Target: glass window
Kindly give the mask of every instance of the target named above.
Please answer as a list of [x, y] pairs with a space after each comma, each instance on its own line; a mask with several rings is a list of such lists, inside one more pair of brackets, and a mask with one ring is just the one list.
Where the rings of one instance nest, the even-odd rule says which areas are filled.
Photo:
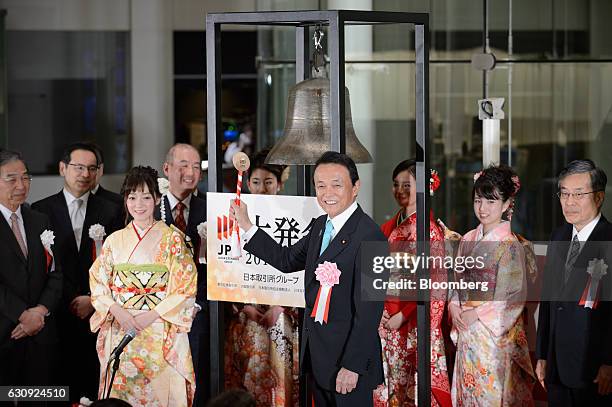
[[89, 31], [7, 31], [8, 121], [8, 147], [22, 152], [26, 158], [33, 174], [56, 174], [59, 157], [67, 144], [82, 140], [94, 141], [101, 146], [105, 153], [105, 173], [125, 173], [131, 165], [131, 142], [129, 88], [129, 34], [125, 32]]

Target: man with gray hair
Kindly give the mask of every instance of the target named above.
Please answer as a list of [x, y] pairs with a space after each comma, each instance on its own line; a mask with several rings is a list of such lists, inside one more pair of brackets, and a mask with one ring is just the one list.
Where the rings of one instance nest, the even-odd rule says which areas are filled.
[[612, 226], [601, 213], [607, 180], [606, 174], [589, 159], [572, 161], [558, 176], [558, 195], [566, 223], [552, 233], [548, 250], [543, 285], [543, 299], [540, 304], [536, 354], [537, 359], [536, 374], [540, 382], [548, 391], [548, 406], [612, 406], [612, 303], [610, 299], [611, 278], [612, 268], [606, 269], [612, 262], [610, 243], [612, 239]]
[[56, 323], [56, 312], [62, 299], [62, 272], [55, 270], [48, 263], [41, 237], [44, 230], [52, 230], [47, 216], [32, 210], [24, 204], [29, 192], [31, 179], [24, 161], [19, 153], [0, 149], [0, 242], [0, 308], [0, 386], [48, 385], [54, 383], [53, 369], [57, 367], [58, 343], [58, 335]]

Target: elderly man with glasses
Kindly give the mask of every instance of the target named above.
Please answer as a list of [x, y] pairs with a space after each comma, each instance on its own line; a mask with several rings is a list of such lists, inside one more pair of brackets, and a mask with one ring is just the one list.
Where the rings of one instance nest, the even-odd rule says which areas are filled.
[[536, 355], [537, 359], [536, 374], [541, 383], [548, 391], [548, 406], [612, 406], [612, 324], [611, 281], [610, 277], [612, 226], [601, 213], [607, 181], [606, 174], [590, 160], [576, 160], [568, 164], [558, 176], [558, 195], [566, 223], [552, 233], [544, 275], [543, 296], [540, 304]]
[[64, 364], [62, 370], [64, 375], [62, 382], [70, 386], [70, 398], [77, 402], [82, 395], [92, 399], [97, 398], [100, 369], [96, 349], [96, 335], [90, 332], [89, 319], [93, 311], [89, 289], [89, 270], [94, 260], [95, 244], [89, 233], [90, 226], [98, 224], [102, 226], [107, 236], [119, 228], [121, 208], [116, 204], [93, 195], [90, 191], [95, 181], [99, 166], [98, 157], [94, 148], [89, 143], [76, 143], [67, 147], [59, 163], [59, 173], [64, 179], [64, 186], [61, 191], [33, 204], [32, 208], [47, 215], [55, 232], [56, 247], [53, 251], [58, 254], [64, 275], [63, 309], [59, 316], [61, 347], [61, 356]]
[[19, 153], [0, 149], [0, 238], [2, 242], [0, 246], [0, 325], [0, 386], [48, 385], [53, 383], [53, 371], [57, 366], [56, 359], [58, 342], [55, 310], [60, 306], [62, 289], [62, 274], [58, 268], [54, 270], [49, 267], [40, 235], [51, 228], [48, 217], [30, 209], [24, 204], [29, 192], [31, 179], [24, 161]]

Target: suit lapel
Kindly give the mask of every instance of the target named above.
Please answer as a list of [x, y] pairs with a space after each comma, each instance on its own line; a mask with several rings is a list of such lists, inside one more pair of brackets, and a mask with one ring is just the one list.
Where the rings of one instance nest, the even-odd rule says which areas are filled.
[[37, 232], [38, 230], [37, 225], [33, 224], [33, 219], [32, 219], [30, 210], [22, 206], [22, 213], [24, 224], [24, 226], [28, 249], [28, 271], [30, 271], [37, 253], [37, 248], [40, 243], [40, 237]]
[[[317, 256], [315, 256], [314, 269], [317, 265], [327, 261], [332, 261], [340, 255], [345, 248], [349, 246], [353, 234], [363, 213], [363, 212], [359, 206], [336, 234], [324, 252], [318, 255], [318, 251], [316, 252]], [[320, 222], [321, 224], [316, 232], [318, 233], [316, 248], [320, 251], [324, 226], [325, 222]], [[309, 279], [307, 283], [314, 278], [314, 273], [308, 273]]]
[[[598, 254], [599, 245], [592, 243], [594, 242], [606, 240], [605, 237], [600, 235], [605, 231], [604, 227], [607, 222], [603, 214], [591, 233], [574, 263], [565, 287], [567, 289], [578, 286], [582, 290], [586, 284], [587, 277], [586, 268], [590, 260], [597, 258]], [[571, 240], [571, 231], [568, 239]]]
[[[87, 252], [91, 252], [90, 242], [89, 231], [90, 226], [94, 224], [100, 218], [99, 214], [100, 210], [99, 201], [94, 194], [90, 194], [88, 199], [86, 211], [81, 237], [81, 244], [79, 250], [79, 254], [82, 254], [84, 250]], [[109, 233], [107, 230], [107, 236]]]
[[[18, 258], [25, 264], [27, 260], [24, 256], [22, 251], [10, 226], [7, 222], [3, 215], [1, 216], [0, 223], [0, 234], [7, 236], [7, 240], [10, 246], [17, 255]], [[23, 207], [22, 205], [22, 217], [24, 216]], [[25, 218], [24, 220], [24, 229], [25, 227]], [[27, 229], [26, 234], [27, 236]], [[29, 241], [28, 246], [29, 248]]]

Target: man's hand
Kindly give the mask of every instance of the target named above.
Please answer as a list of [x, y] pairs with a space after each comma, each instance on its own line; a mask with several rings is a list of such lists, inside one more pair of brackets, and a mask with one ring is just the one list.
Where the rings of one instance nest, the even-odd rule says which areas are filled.
[[536, 364], [536, 368], [535, 370], [536, 376], [542, 387], [546, 390], [545, 382], [546, 368], [547, 361], [542, 359], [538, 359]]
[[248, 216], [248, 209], [246, 204], [244, 201], [240, 201], [240, 205], [237, 204], [235, 199], [230, 200], [230, 219], [234, 220], [234, 219], [238, 222], [238, 226], [246, 232], [250, 229], [253, 225]]
[[453, 325], [460, 331], [463, 331], [467, 329], [467, 325], [465, 323], [462, 318], [462, 311], [460, 306], [456, 304], [452, 303], [449, 306], [449, 311]]
[[280, 315], [284, 312], [284, 308], [280, 306], [272, 306], [265, 312], [261, 318], [261, 324], [268, 329], [275, 325]]
[[139, 332], [144, 328], [140, 324], [140, 322], [135, 319], [134, 316], [124, 309], [118, 304], [113, 304], [109, 310], [111, 313], [119, 323], [123, 330], [127, 332], [132, 330]]
[[357, 384], [358, 378], [358, 374], [349, 370], [345, 368], [341, 368], [337, 375], [336, 384], [336, 393], [347, 394], [354, 390]]
[[83, 296], [78, 296], [73, 299], [70, 304], [70, 312], [79, 318], [84, 320], [91, 315], [95, 311], [91, 303], [91, 297], [86, 295], [81, 295]]
[[392, 330], [397, 330], [400, 328], [404, 321], [403, 315], [401, 311], [391, 316], [393, 317], [389, 318], [385, 325], [386, 328]]
[[602, 365], [599, 369], [598, 373], [593, 383], [598, 383], [598, 393], [603, 396], [607, 395], [612, 393], [612, 365]]
[[11, 333], [11, 338], [16, 340], [21, 339], [27, 336], [32, 336], [38, 334], [44, 326], [44, 315], [43, 315], [32, 308], [26, 310], [20, 315], [19, 320], [20, 323], [17, 326]]
[[159, 318], [159, 314], [154, 310], [150, 310], [150, 311], [136, 315], [134, 318], [135, 322], [144, 330], [148, 327]]

